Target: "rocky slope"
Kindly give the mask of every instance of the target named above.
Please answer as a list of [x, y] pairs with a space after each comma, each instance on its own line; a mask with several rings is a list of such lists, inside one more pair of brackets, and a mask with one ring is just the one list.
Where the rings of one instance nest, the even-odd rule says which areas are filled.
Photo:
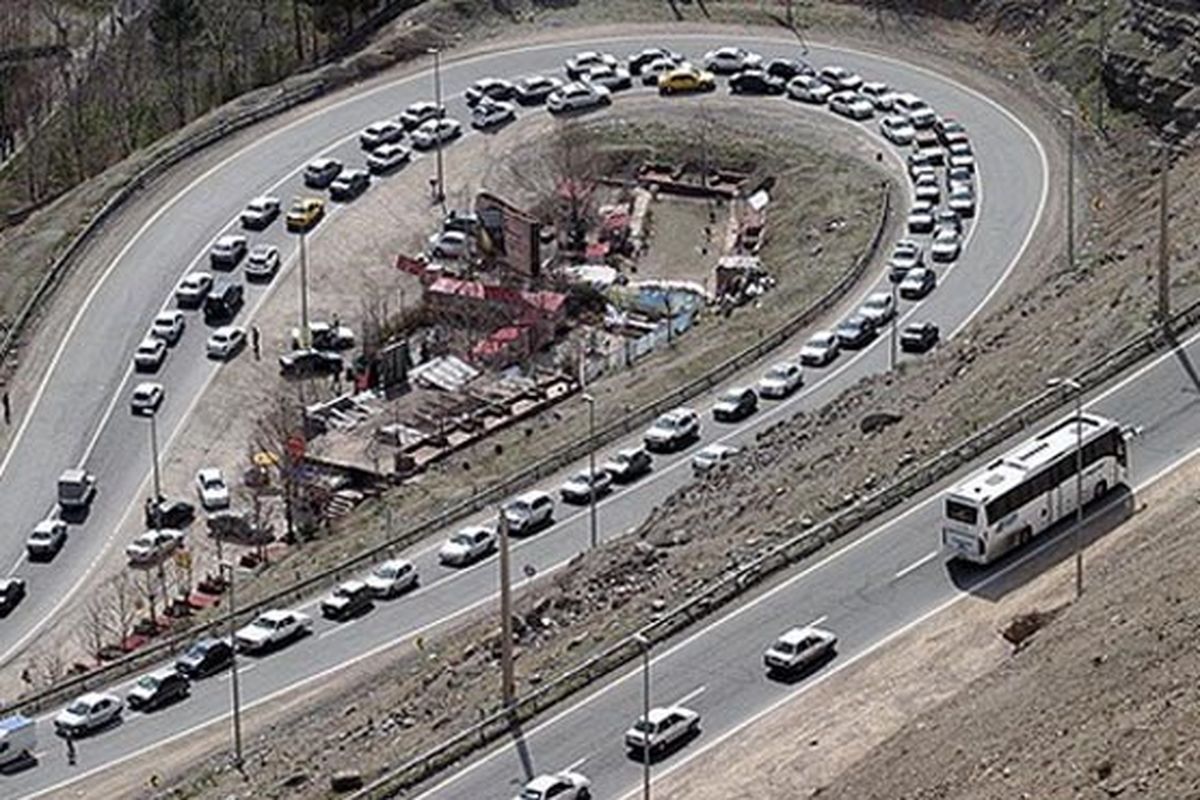
[[1109, 100], [1115, 106], [1139, 113], [1172, 137], [1183, 136], [1193, 130], [1200, 119], [1200, 5], [1192, 0], [1130, 0], [1112, 29], [1104, 62], [1104, 83]]

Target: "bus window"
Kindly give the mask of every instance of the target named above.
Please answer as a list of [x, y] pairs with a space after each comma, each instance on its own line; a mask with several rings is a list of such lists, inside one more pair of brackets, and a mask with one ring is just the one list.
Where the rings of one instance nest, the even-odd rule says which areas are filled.
[[945, 514], [948, 519], [952, 520], [973, 526], [977, 523], [978, 513], [977, 508], [972, 505], [951, 499], [947, 499], [945, 505]]

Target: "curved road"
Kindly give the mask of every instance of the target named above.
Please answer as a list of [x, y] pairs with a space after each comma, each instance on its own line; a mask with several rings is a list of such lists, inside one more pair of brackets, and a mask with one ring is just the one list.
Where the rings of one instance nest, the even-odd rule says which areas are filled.
[[[84, 462], [99, 476], [101, 491], [89, 520], [72, 528], [72, 541], [51, 565], [20, 566], [30, 581], [31, 597], [3, 624], [0, 639], [7, 659], [32, 637], [106, 545], [108, 537], [125, 512], [139, 513], [138, 492], [148, 473], [146, 422], [130, 417], [126, 403], [131, 383], [125, 360], [186, 267], [180, 253], [204, 259], [209, 243], [230, 226], [247, 197], [270, 190], [285, 199], [301, 191], [297, 171], [319, 151], [361, 164], [355, 136], [359, 128], [430, 94], [428, 74], [398, 80], [351, 97], [268, 134], [221, 162], [173, 199], [127, 245], [78, 315], [0, 472], [0, 516], [12, 524], [0, 555], [17, 565], [25, 532], [52, 506], [55, 479], [62, 467]], [[920, 95], [967, 125], [981, 167], [981, 206], [959, 266], [943, 273], [942, 285], [920, 305], [902, 304], [902, 314], [935, 319], [946, 333], [960, 329], [987, 300], [1018, 261], [1040, 218], [1047, 192], [1047, 165], [1039, 143], [1014, 117], [984, 97], [921, 68], [862, 53], [814, 48], [808, 58], [817, 64], [840, 63]], [[423, 630], [490, 601], [496, 582], [489, 563], [454, 572], [436, 565], [429, 545], [409, 554], [421, 567], [424, 585], [417, 593], [381, 606], [356, 622], [337, 626], [318, 621], [316, 636], [251, 665], [244, 676], [243, 698], [250, 707], [388, 647]], [[225, 717], [228, 691], [227, 678], [197, 682], [191, 700], [151, 715], [128, 714], [124, 723], [80, 744], [80, 766], [69, 772], [52, 753], [37, 767], [0, 780], [9, 796], [40, 792], [146, 751]], [[442, 74], [452, 116], [466, 118], [458, 94], [477, 77], [559, 71], [565, 58], [580, 49], [610, 49], [620, 54], [663, 43], [697, 58], [704, 50], [730, 41], [711, 36], [665, 36], [655, 42], [627, 39], [538, 46], [446, 63]], [[746, 424], [718, 427], [706, 418], [704, 442], [722, 439], [749, 443], [758, 429], [786, 415], [827, 402], [862, 375], [887, 369], [886, 338], [860, 353], [841, 357], [830, 369], [808, 371], [807, 386], [785, 402], [769, 404]], [[217, 367], [200, 358], [203, 324], [192, 316], [188, 333], [161, 374], [169, 395], [159, 414], [160, 439], [168, 441]], [[600, 529], [606, 539], [639, 523], [647, 510], [692, 477], [686, 463], [694, 448], [678, 456], [656, 459], [656, 473], [600, 504]], [[587, 514], [560, 509], [556, 526], [518, 545], [514, 558], [545, 573], [587, 546]], [[737, 40], [767, 56], [795, 54], [795, 45], [784, 40]], [[292, 245], [277, 223], [262, 239]], [[250, 288], [248, 307], [262, 298], [262, 290]], [[829, 113], [796, 104], [797, 113]], [[47, 727], [44, 747], [54, 748]], [[870, 575], [864, 564], [856, 574]]]

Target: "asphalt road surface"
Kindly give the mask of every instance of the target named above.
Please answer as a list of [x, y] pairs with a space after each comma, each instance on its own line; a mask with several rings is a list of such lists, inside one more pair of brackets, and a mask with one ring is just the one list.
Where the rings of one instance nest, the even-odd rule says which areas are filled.
[[[190, 270], [189, 259], [205, 260], [209, 243], [230, 227], [247, 198], [267, 191], [286, 199], [301, 192], [298, 172], [312, 156], [331, 153], [349, 164], [363, 163], [355, 136], [361, 127], [432, 94], [428, 74], [396, 81], [353, 97], [268, 135], [229, 157], [165, 206], [161, 215], [133, 239], [86, 304], [47, 378], [41, 398], [0, 472], [0, 518], [14, 521], [0, 553], [29, 579], [31, 596], [0, 628], [5, 658], [12, 658], [60, 604], [102, 549], [123, 513], [140, 513], [139, 492], [149, 473], [148, 424], [129, 415], [127, 358], [181, 275]], [[965, 324], [1011, 271], [1041, 216], [1047, 190], [1045, 157], [1038, 142], [1016, 119], [986, 98], [923, 69], [866, 54], [813, 48], [808, 57], [814, 64], [839, 63], [925, 97], [938, 110], [962, 120], [971, 134], [979, 166], [979, 211], [958, 267], [942, 272], [941, 286], [921, 304], [901, 303], [902, 319], [934, 319], [947, 335]], [[423, 587], [348, 624], [318, 623], [313, 637], [259, 660], [247, 659], [242, 696], [249, 709], [489, 601], [496, 588], [490, 561], [462, 571], [437, 566], [432, 542], [409, 553], [421, 570]], [[827, 614], [831, 625], [845, 626], [846, 652], [892, 629], [907, 615], [918, 614], [947, 590], [932, 560], [896, 587], [888, 575], [916, 549], [921, 557], [934, 546], [934, 534], [926, 530], [924, 538], [880, 535], [845, 559], [861, 591], [848, 596], [843, 579], [832, 577], [780, 620], [802, 622]], [[52, 789], [142, 753], [224, 718], [229, 701], [227, 677], [197, 681], [190, 700], [152, 714], [127, 713], [124, 723], [80, 743], [78, 767], [67, 768], [45, 722], [41, 764], [0, 779], [6, 796], [22, 796]], [[633, 39], [568, 43], [479, 56], [442, 66], [450, 116], [468, 119], [458, 94], [478, 77], [560, 71], [563, 60], [580, 49], [606, 49], [622, 54], [658, 43], [696, 57], [727, 40], [708, 36], [669, 36], [653, 42]], [[717, 426], [707, 415], [708, 399], [695, 404], [705, 413], [703, 444], [717, 440], [750, 444], [757, 429], [802, 409], [820, 406], [863, 375], [887, 369], [886, 335], [858, 354], [846, 353], [829, 368], [807, 371], [805, 388], [784, 402], [770, 402], [746, 424]], [[51, 565], [25, 565], [20, 557], [25, 532], [52, 507], [55, 481], [61, 468], [83, 462], [100, 477], [100, 494], [87, 521], [71, 527], [72, 541]], [[600, 503], [599, 526], [603, 539], [623, 534], [675, 489], [692, 479], [689, 460], [699, 444], [676, 456], [657, 458], [653, 474]], [[159, 414], [160, 441], [167, 442], [218, 367], [202, 358], [204, 324], [189, 314], [189, 329], [159, 378], [167, 386], [167, 400]], [[560, 506], [556, 525], [519, 544], [513, 556], [518, 569], [528, 564], [544, 574], [588, 546], [587, 511]], [[609, 742], [590, 741], [568, 721], [562, 736], [537, 755], [545, 769], [572, 763], [563, 754], [582, 750], [606, 795], [624, 788], [623, 761], [606, 770]], [[479, 797], [476, 780], [513, 779], [507, 758], [499, 758], [445, 790], [448, 794]], [[705, 686], [695, 704], [723, 710], [730, 722], [750, 706], [724, 705], [722, 684], [707, 679], [680, 689], [679, 697]], [[798, 55], [794, 44], [781, 40], [739, 40], [767, 56]], [[266, 234], [250, 237], [283, 245], [286, 259], [294, 243], [277, 222]], [[703, 662], [714, 668], [743, 651], [722, 645], [720, 655]], [[867, 581], [881, 599], [881, 610], [863, 601]], [[264, 290], [250, 286], [244, 321]], [[773, 624], [754, 632], [755, 653], [764, 635], [786, 625]], [[719, 729], [721, 715], [706, 712], [706, 732]], [[618, 703], [611, 721], [621, 729], [629, 721]], [[826, 110], [792, 103], [797, 113], [828, 114]], [[1192, 441], [1176, 430], [1163, 446]], [[752, 658], [734, 672], [753, 673], [758, 662]], [[789, 104], [780, 98], [745, 101]], [[662, 697], [673, 699], [663, 676]], [[428, 160], [410, 169], [430, 169]]]

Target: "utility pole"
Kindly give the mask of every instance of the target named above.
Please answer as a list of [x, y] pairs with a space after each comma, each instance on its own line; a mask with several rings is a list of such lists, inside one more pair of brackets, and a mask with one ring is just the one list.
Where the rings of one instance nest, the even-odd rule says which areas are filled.
[[1101, 135], [1106, 137], [1104, 118], [1106, 103], [1106, 94], [1104, 82], [1104, 68], [1107, 51], [1108, 39], [1108, 0], [1101, 1], [1099, 42], [1098, 49], [1096, 113], [1097, 127]]
[[1165, 330], [1169, 324], [1170, 316], [1170, 276], [1168, 223], [1169, 215], [1169, 187], [1170, 153], [1169, 146], [1165, 143], [1159, 143], [1160, 163], [1159, 230], [1158, 271], [1158, 312], [1159, 322]]
[[895, 282], [891, 282], [892, 314], [890, 324], [889, 371], [894, 371], [897, 364], [897, 349], [898, 333], [897, 329], [899, 317], [898, 308], [898, 284]]
[[160, 509], [160, 503], [162, 499], [160, 471], [158, 451], [157, 436], [156, 413], [152, 413], [150, 417], [150, 439], [152, 460], [153, 494], [152, 516], [155, 529], [161, 528]]
[[1061, 112], [1067, 117], [1069, 130], [1068, 135], [1067, 184], [1067, 237], [1068, 267], [1070, 272], [1075, 272], [1075, 224], [1074, 220], [1075, 204], [1075, 181], [1074, 177], [1075, 157], [1075, 114], [1067, 109]]
[[[632, 638], [640, 645], [642, 653], [642, 681], [643, 685], [642, 700], [642, 720], [648, 727], [650, 707], [650, 651], [651, 643], [645, 636], [636, 632]], [[643, 756], [642, 761], [643, 771], [643, 800], [650, 800], [651, 794], [651, 749], [649, 745], [649, 731], [643, 729]]]
[[220, 568], [222, 572], [227, 570], [229, 575], [230, 605], [227, 625], [231, 647], [231, 686], [233, 713], [232, 712], [234, 745], [234, 766], [240, 771], [243, 766], [243, 754], [240, 715], [240, 692], [236, 641], [234, 637], [235, 631], [236, 609], [235, 578], [235, 566], [229, 562], [220, 562]]
[[[447, 213], [445, 197], [445, 184], [443, 154], [440, 129], [439, 129], [435, 155], [437, 178], [437, 185], [435, 201], [440, 203], [443, 216]], [[440, 71], [440, 48], [433, 47], [427, 51], [434, 56], [434, 79], [435, 101], [439, 125], [444, 118], [444, 110], [442, 102]]]
[[589, 447], [589, 513], [590, 547], [596, 549], [598, 541], [596, 495], [596, 477], [595, 454], [596, 445], [595, 432], [595, 410], [596, 400], [594, 396], [589, 393], [584, 393], [581, 398], [588, 404], [588, 413], [589, 431], [588, 435]]
[[505, 709], [511, 712], [515, 707], [515, 685], [513, 659], [513, 641], [509, 536], [509, 522], [502, 506], [499, 511], [498, 533], [499, 545], [501, 633], [502, 698]]
[[300, 237], [300, 308], [301, 314], [300, 337], [300, 344], [303, 349], [310, 346], [311, 337], [310, 333], [308, 307], [308, 264], [306, 240], [306, 232], [301, 232]]
[[1053, 378], [1048, 381], [1049, 387], [1059, 387], [1074, 392], [1075, 406], [1076, 444], [1076, 497], [1075, 524], [1073, 534], [1073, 546], [1075, 553], [1075, 594], [1077, 601], [1083, 594], [1083, 566], [1082, 535], [1084, 516], [1083, 477], [1083, 424], [1082, 405], [1083, 387], [1079, 382], [1069, 378]]

